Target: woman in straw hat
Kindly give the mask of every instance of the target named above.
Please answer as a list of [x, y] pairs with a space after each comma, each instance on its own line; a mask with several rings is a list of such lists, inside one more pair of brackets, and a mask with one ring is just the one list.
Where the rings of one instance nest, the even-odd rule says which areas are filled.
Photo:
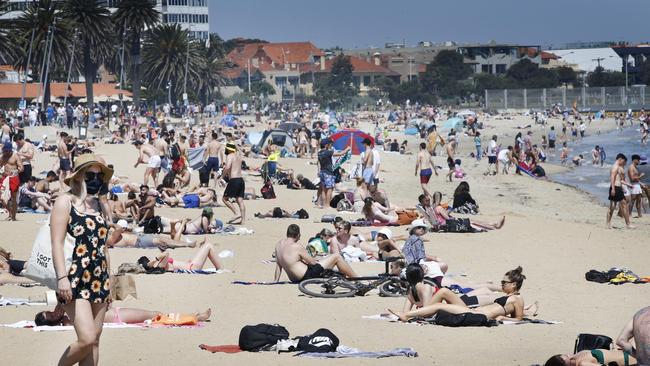
[[[103, 185], [107, 184], [113, 174], [113, 170], [109, 168], [93, 154], [85, 154], [77, 157], [74, 172], [65, 179], [65, 184], [71, 188], [67, 193], [58, 197], [53, 206], [50, 222], [52, 245], [52, 256], [58, 283], [57, 295], [74, 326], [78, 339], [67, 348], [59, 361], [59, 365], [86, 364], [97, 364], [99, 355], [99, 342], [107, 306], [111, 299], [110, 295], [109, 272], [110, 266], [107, 241], [108, 237], [107, 214], [105, 206], [100, 204], [98, 196]], [[70, 268], [65, 268], [64, 243], [67, 233], [76, 240]]]

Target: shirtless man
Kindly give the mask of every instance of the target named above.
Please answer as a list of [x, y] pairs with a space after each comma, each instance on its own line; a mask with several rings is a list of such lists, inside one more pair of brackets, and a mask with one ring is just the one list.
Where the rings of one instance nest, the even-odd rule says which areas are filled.
[[360, 247], [360, 243], [359, 239], [355, 236], [351, 235], [351, 224], [347, 221], [341, 221], [335, 224], [336, 231], [336, 235], [329, 240], [330, 253], [335, 254], [340, 254], [341, 250], [348, 246], [356, 247]]
[[149, 187], [146, 185], [142, 185], [140, 188], [140, 199], [137, 204], [138, 204], [138, 213], [137, 222], [139, 226], [143, 226], [146, 221], [155, 216], [155, 207], [156, 199], [149, 194]]
[[[169, 148], [168, 144], [166, 140], [169, 137], [167, 132], [163, 132], [159, 137], [154, 139], [153, 144], [154, 148], [156, 149], [161, 162], [160, 163], [160, 170], [161, 168], [165, 174], [169, 171], [169, 157], [168, 159], [169, 152]], [[155, 181], [153, 182], [157, 185]]]
[[563, 141], [560, 157], [561, 165], [566, 165], [567, 161], [568, 161], [569, 151], [566, 141], [564, 143]]
[[451, 183], [452, 181], [452, 176], [454, 172], [455, 168], [455, 158], [454, 160], [455, 155], [456, 141], [452, 139], [451, 138], [445, 146], [448, 157], [447, 159], [447, 163], [449, 168], [449, 172], [446, 176], [446, 179], [447, 177]]
[[363, 168], [362, 175], [364, 182], [367, 186], [374, 184], [374, 180], [375, 176], [374, 171], [374, 155], [372, 147], [372, 142], [367, 138], [363, 140], [363, 144], [365, 148], [364, 155], [362, 160]]
[[415, 174], [417, 176], [419, 171], [420, 177], [420, 181], [422, 189], [425, 194], [429, 196], [430, 194], [427, 188], [428, 183], [433, 173], [438, 177], [438, 173], [436, 169], [435, 164], [433, 161], [433, 155], [429, 153], [426, 149], [426, 143], [421, 143], [419, 152], [416, 159]]
[[35, 151], [35, 147], [32, 143], [25, 141], [23, 133], [19, 133], [14, 136], [14, 140], [17, 146], [17, 155], [21, 158], [23, 166], [23, 170], [19, 176], [21, 184], [26, 183], [32, 175], [32, 169], [31, 160], [33, 159]]
[[4, 144], [4, 143], [8, 141], [11, 142], [11, 126], [10, 128], [8, 121], [7, 123], [4, 119], [0, 119], [1, 124], [0, 131], [0, 143]]
[[292, 282], [300, 282], [307, 279], [322, 277], [324, 270], [336, 267], [345, 277], [356, 277], [356, 274], [346, 261], [342, 258], [340, 254], [332, 254], [318, 261], [309, 255], [304, 245], [299, 243], [300, 237], [300, 230], [299, 226], [295, 224], [291, 224], [287, 229], [286, 238], [278, 242], [275, 249], [276, 265], [274, 281], [278, 282], [282, 273], [282, 269], [286, 271], [289, 278]]
[[149, 179], [150, 175], [153, 178], [154, 186], [158, 186], [158, 171], [161, 165], [161, 160], [159, 155], [159, 151], [153, 146], [148, 144], [144, 145], [142, 141], [138, 140], [134, 142], [134, 146], [139, 150], [139, 154], [138, 159], [135, 164], [134, 168], [138, 166], [139, 164], [144, 163], [148, 164], [148, 165], [144, 173], [144, 185], [148, 184]]
[[[35, 187], [38, 192], [44, 193], [52, 195], [59, 191], [50, 188], [50, 183], [51, 183], [57, 180], [57, 174], [53, 171], [49, 171], [47, 174], [45, 179], [42, 179], [37, 182]], [[53, 199], [56, 196], [52, 196]]]
[[600, 162], [600, 148], [597, 144], [594, 149], [593, 149], [591, 153], [592, 157], [592, 165], [598, 165]]
[[61, 185], [64, 185], [64, 181], [69, 175], [72, 170], [72, 166], [71, 157], [72, 151], [68, 150], [67, 141], [69, 137], [67, 133], [61, 131], [60, 138], [57, 144], [57, 152], [59, 160], [59, 181]]
[[637, 167], [640, 162], [640, 156], [636, 154], [631, 156], [631, 164], [628, 168], [627, 173], [629, 181], [631, 185], [629, 189], [631, 196], [630, 211], [630, 215], [634, 207], [636, 206], [638, 215], [637, 218], [641, 218], [642, 216], [641, 209], [642, 211], [642, 196], [643, 192], [641, 184], [641, 180], [645, 175], [645, 173], [639, 173]]
[[[616, 344], [636, 359], [639, 366], [650, 366], [650, 305], [638, 311], [622, 330], [616, 341]], [[629, 340], [634, 338], [635, 347]]]
[[628, 228], [633, 228], [630, 224], [630, 213], [624, 195], [623, 185], [630, 186], [625, 180], [625, 169], [624, 169], [627, 159], [624, 154], [619, 153], [616, 157], [616, 160], [612, 167], [610, 175], [610, 184], [609, 197], [610, 205], [608, 210], [606, 223], [608, 228], [611, 228], [611, 219], [618, 203], [620, 212], [622, 215]]
[[5, 170], [0, 180], [0, 186], [8, 185], [10, 193], [9, 197], [2, 196], [0, 199], [8, 210], [9, 214], [7, 221], [16, 221], [17, 203], [17, 197], [20, 185], [19, 173], [22, 172], [23, 167], [21, 158], [18, 154], [13, 152], [13, 147], [11, 141], [6, 141], [2, 147], [2, 154], [0, 158], [0, 166]]
[[218, 134], [216, 131], [212, 131], [211, 136], [211, 141], [207, 145], [207, 147], [204, 153], [204, 159], [207, 171], [210, 176], [213, 176], [214, 171], [215, 188], [218, 180], [217, 173], [220, 167], [220, 162], [224, 162], [224, 149], [223, 144], [218, 141]]
[[[227, 222], [230, 224], [244, 224], [245, 220], [245, 208], [244, 204], [245, 188], [245, 183], [241, 173], [242, 157], [235, 144], [229, 143], [225, 146], [226, 161], [223, 171], [223, 175], [228, 178], [228, 182], [223, 194], [223, 202], [233, 213], [236, 216]], [[231, 201], [231, 199], [236, 200], [239, 207], [239, 215], [238, 215], [234, 205]]]

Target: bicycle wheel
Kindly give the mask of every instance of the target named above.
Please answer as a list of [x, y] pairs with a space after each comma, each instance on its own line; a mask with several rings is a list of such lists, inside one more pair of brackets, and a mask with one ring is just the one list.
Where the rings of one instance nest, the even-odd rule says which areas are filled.
[[[408, 282], [402, 279], [396, 278], [389, 278], [379, 286], [380, 295], [387, 297], [398, 297], [405, 296], [409, 288]], [[424, 283], [432, 286], [437, 287], [436, 283], [426, 278], [423, 281]]]
[[348, 281], [337, 277], [331, 277], [329, 278], [320, 278], [308, 279], [301, 282], [300, 281], [299, 288], [301, 292], [309, 296], [323, 298], [334, 298], [353, 297], [357, 291], [357, 288], [354, 283]]

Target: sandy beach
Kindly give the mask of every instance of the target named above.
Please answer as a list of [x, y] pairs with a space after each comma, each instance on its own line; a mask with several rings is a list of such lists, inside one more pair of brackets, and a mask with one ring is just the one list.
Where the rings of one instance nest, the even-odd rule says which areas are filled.
[[[314, 219], [334, 209], [318, 210], [312, 203], [313, 191], [291, 191], [284, 187], [275, 187], [277, 199], [246, 201], [248, 217], [245, 227], [255, 230], [253, 235], [237, 236], [207, 235], [208, 241], [234, 252], [234, 257], [224, 260], [225, 267], [235, 272], [210, 275], [135, 275], [138, 298], [117, 302], [117, 306], [179, 312], [193, 312], [212, 308], [212, 319], [205, 327], [193, 329], [104, 329], [101, 340], [101, 363], [105, 365], [230, 364], [385, 364], [394, 363], [448, 365], [529, 365], [543, 362], [552, 354], [572, 352], [577, 333], [604, 334], [614, 338], [636, 311], [649, 304], [650, 285], [606, 285], [586, 281], [584, 275], [589, 269], [605, 270], [615, 266], [626, 267], [641, 275], [650, 275], [650, 214], [632, 221], [636, 229], [624, 229], [622, 218], [613, 218], [614, 230], [605, 227], [606, 208], [593, 196], [566, 185], [515, 175], [483, 176], [488, 161], [477, 162], [467, 154], [475, 149], [470, 137], [462, 137], [459, 151], [472, 195], [481, 207], [481, 221], [494, 221], [506, 215], [504, 229], [477, 234], [427, 233], [426, 252], [441, 257], [449, 266], [449, 272], [470, 280], [498, 282], [505, 272], [520, 265], [527, 278], [521, 291], [526, 303], [539, 302], [539, 319], [562, 322], [554, 325], [502, 325], [491, 328], [451, 328], [429, 325], [421, 326], [365, 319], [361, 316], [384, 313], [387, 308], [403, 308], [405, 298], [381, 298], [375, 290], [363, 297], [339, 299], [319, 299], [303, 296], [296, 285], [254, 286], [233, 285], [231, 281], [272, 281], [275, 265], [261, 262], [270, 259], [276, 242], [284, 236], [289, 223], [299, 224], [305, 239], [331, 224], [314, 223]], [[241, 327], [262, 322], [283, 324], [294, 337], [304, 335], [323, 327], [332, 330], [345, 345], [369, 351], [383, 351], [399, 347], [412, 347], [419, 353], [419, 358], [320, 360], [307, 360], [287, 354], [263, 353], [213, 354], [199, 349], [198, 345], [236, 344]], [[0, 328], [3, 350], [2, 365], [51, 365], [75, 337], [74, 331], [36, 333], [31, 330]], [[416, 156], [382, 152], [381, 178], [392, 203], [402, 207], [413, 207], [421, 191], [418, 179], [413, 174]], [[18, 222], [0, 222], [0, 245], [22, 260], [29, 257], [36, 232], [45, 215], [19, 213]], [[97, 145], [96, 152], [116, 167], [116, 173], [141, 183], [144, 167], [133, 168], [137, 150], [131, 145]], [[512, 119], [488, 119], [482, 133], [484, 146], [494, 133], [505, 146], [513, 142], [517, 127], [533, 123], [530, 117], [517, 116]], [[36, 306], [0, 307], [0, 324], [33, 319], [35, 313], [47, 307]], [[292, 211], [304, 208], [311, 214], [308, 220], [253, 218], [254, 212], [264, 212], [276, 206]], [[140, 249], [112, 249], [110, 253], [113, 271], [123, 262], [134, 262], [142, 255], [154, 256], [157, 251]], [[306, 159], [281, 158], [280, 165], [315, 179], [317, 168]], [[24, 288], [10, 285], [0, 287], [0, 294], [7, 297], [43, 296], [46, 287]], [[431, 180], [430, 189], [443, 192], [445, 201], [450, 200], [459, 181], [445, 182], [443, 174]], [[198, 217], [200, 209], [156, 208], [156, 214], [171, 218]], [[35, 174], [51, 169], [55, 159], [48, 153], [38, 153], [33, 164]], [[359, 274], [376, 274], [383, 271], [383, 263], [352, 263]], [[394, 132], [388, 137], [409, 140], [409, 151], [416, 153], [420, 139]], [[615, 124], [610, 120], [592, 123], [587, 133], [610, 130]], [[54, 129], [38, 128], [26, 134], [33, 139], [47, 132], [53, 142]], [[224, 207], [215, 208], [216, 217], [225, 221], [233, 215]], [[183, 259], [191, 257], [193, 249], [176, 249], [173, 257]], [[245, 176], [248, 185], [258, 189], [263, 185], [260, 177]], [[533, 125], [534, 140], [538, 143], [545, 130]], [[567, 168], [544, 164], [548, 174]], [[246, 159], [248, 166], [259, 167], [264, 160]], [[560, 130], [561, 120], [552, 118], [548, 122]], [[446, 166], [446, 156], [437, 156], [437, 165]], [[406, 234], [406, 227], [394, 227], [393, 233]], [[369, 123], [362, 123], [360, 127], [371, 132]], [[345, 214], [345, 218], [357, 218], [361, 215]], [[195, 171], [192, 182], [199, 182]]]

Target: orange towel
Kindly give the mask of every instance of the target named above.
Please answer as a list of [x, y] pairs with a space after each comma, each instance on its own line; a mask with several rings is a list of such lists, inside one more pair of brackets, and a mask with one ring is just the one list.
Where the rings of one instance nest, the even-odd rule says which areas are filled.
[[171, 313], [169, 314], [160, 314], [153, 318], [152, 321], [153, 324], [170, 325], [175, 325], [179, 326], [184, 325], [194, 325], [198, 324], [198, 320], [195, 315], [185, 314], [179, 314]]

